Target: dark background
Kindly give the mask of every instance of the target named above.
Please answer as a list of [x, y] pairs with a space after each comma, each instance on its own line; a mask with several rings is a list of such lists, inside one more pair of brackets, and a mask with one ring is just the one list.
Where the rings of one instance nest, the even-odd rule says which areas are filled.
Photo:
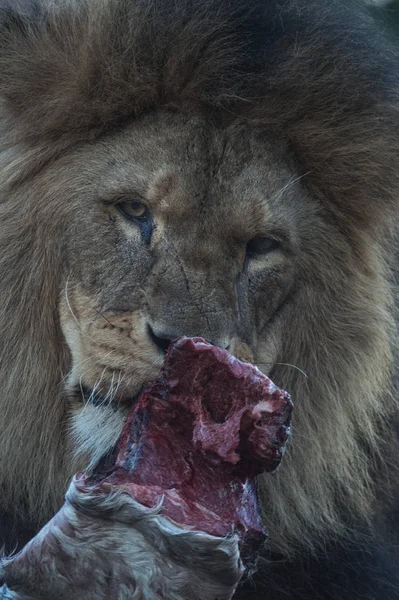
[[372, 7], [371, 10], [372, 12], [381, 22], [386, 31], [396, 36], [399, 42], [399, 0], [393, 0], [390, 2], [386, 2], [382, 8]]

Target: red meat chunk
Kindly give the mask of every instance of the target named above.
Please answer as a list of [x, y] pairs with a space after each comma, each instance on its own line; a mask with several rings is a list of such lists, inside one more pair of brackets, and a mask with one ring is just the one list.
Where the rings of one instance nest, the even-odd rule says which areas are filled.
[[257, 499], [255, 476], [261, 473], [274, 471], [279, 465], [289, 433], [292, 404], [288, 393], [279, 389], [253, 365], [241, 362], [226, 351], [208, 343], [201, 338], [179, 338], [170, 347], [158, 380], [141, 396], [129, 415], [117, 447], [115, 463], [103, 479], [104, 483], [123, 487], [125, 491], [145, 506], [152, 507], [162, 501], [162, 513], [177, 524], [218, 536], [224, 536], [234, 531], [239, 532], [243, 541], [249, 536], [263, 541], [265, 532], [261, 524]]

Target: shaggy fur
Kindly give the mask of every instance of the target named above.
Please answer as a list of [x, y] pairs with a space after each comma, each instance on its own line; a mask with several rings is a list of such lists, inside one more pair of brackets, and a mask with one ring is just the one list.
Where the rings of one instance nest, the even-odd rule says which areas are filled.
[[[185, 0], [56, 0], [4, 10], [1, 17], [0, 84], [2, 130], [0, 230], [1, 323], [1, 408], [0, 437], [2, 506], [13, 522], [39, 526], [58, 509], [69, 478], [79, 465], [72, 460], [73, 443], [66, 434], [70, 408], [63, 385], [72, 362], [61, 331], [57, 300], [68, 279], [67, 248], [84, 248], [84, 237], [69, 223], [85, 186], [79, 163], [102, 145], [108, 155], [127, 129], [157, 113], [167, 122], [176, 114], [206, 122], [204, 129], [238, 140], [240, 124], [276, 141], [276, 154], [283, 153], [295, 176], [305, 176], [297, 187], [298, 203], [308, 196], [318, 204], [311, 214], [303, 210], [295, 277], [289, 303], [278, 322], [281, 345], [270, 369], [260, 340], [256, 358], [278, 385], [288, 389], [296, 403], [293, 443], [277, 476], [260, 482], [265, 518], [275, 550], [286, 556], [309, 549], [314, 552], [359, 523], [372, 523], [381, 496], [390, 495], [389, 482], [397, 479], [388, 455], [397, 403], [391, 388], [395, 334], [392, 275], [393, 238], [398, 199], [399, 124], [397, 106], [397, 58], [359, 3], [335, 1]], [[261, 165], [250, 180], [266, 176]], [[383, 472], [376, 485], [376, 471]], [[73, 280], [72, 291], [81, 282]], [[66, 178], [73, 169], [72, 183]]]
[[[145, 508], [125, 493], [111, 493], [88, 488], [80, 478], [74, 478], [67, 493], [65, 505], [28, 545], [15, 557], [0, 564], [0, 579], [7, 581], [8, 587], [15, 591], [9, 593], [12, 600], [67, 600], [74, 596], [80, 600], [97, 600], [108, 598], [115, 600], [156, 600], [163, 598], [170, 600], [230, 600], [243, 571], [239, 553], [237, 536], [223, 539], [199, 532], [183, 530], [160, 515], [160, 506], [153, 509]], [[0, 588], [0, 599], [4, 597]]]

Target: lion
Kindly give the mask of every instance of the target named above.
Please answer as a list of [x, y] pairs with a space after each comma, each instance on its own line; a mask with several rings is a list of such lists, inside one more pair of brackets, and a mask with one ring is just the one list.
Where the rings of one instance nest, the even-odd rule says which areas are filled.
[[73, 473], [94, 464], [115, 445], [127, 413], [145, 385], [156, 377], [170, 341], [179, 336], [200, 336], [253, 363], [291, 394], [295, 405], [292, 441], [277, 474], [258, 480], [263, 519], [271, 537], [262, 568], [237, 591], [235, 598], [305, 598], [309, 599], [398, 598], [399, 583], [394, 566], [395, 525], [397, 396], [393, 386], [396, 336], [394, 263], [398, 191], [399, 132], [396, 51], [370, 18], [365, 7], [352, 2], [232, 0], [46, 0], [14, 3], [2, 7], [0, 69], [2, 149], [1, 156], [0, 252], [1, 306], [0, 532], [6, 553], [21, 547], [59, 510]]

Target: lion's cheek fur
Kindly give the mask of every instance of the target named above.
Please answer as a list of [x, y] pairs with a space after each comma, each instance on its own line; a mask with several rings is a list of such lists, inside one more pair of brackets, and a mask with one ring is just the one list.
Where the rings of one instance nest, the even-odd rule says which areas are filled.
[[218, 538], [199, 532], [182, 530], [160, 515], [158, 508], [150, 509], [144, 507], [125, 494], [111, 493], [98, 494], [82, 488], [78, 478], [74, 478], [69, 488], [64, 506], [21, 552], [14, 557], [3, 561], [0, 566], [0, 579], [5, 579], [16, 600], [20, 598], [27, 600], [67, 600], [73, 594], [80, 599], [89, 600], [137, 598], [148, 600], [167, 598], [171, 600], [185, 600], [190, 597], [199, 600], [230, 600], [243, 572], [239, 553], [237, 536]]

